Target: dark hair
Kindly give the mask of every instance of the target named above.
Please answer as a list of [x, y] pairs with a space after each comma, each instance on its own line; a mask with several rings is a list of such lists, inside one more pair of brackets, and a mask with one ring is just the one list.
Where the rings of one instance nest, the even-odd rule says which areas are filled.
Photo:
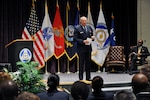
[[114, 95], [114, 100], [136, 100], [136, 97], [134, 93], [128, 90], [119, 90], [121, 91], [117, 91]]
[[100, 92], [102, 87], [103, 87], [103, 78], [99, 76], [95, 76], [92, 80], [92, 81], [93, 95], [97, 96], [95, 95], [99, 95]]
[[95, 76], [92, 80], [92, 88], [95, 90], [103, 87], [103, 78], [99, 76]]
[[20, 94], [18, 96], [16, 100], [40, 100], [40, 98], [36, 95], [32, 93], [25, 91]]
[[50, 74], [49, 78], [48, 76], [47, 84], [49, 87], [54, 89], [58, 87], [56, 86], [59, 86], [59, 83], [60, 79], [58, 75], [53, 73], [54, 74]]
[[74, 82], [71, 88], [71, 94], [74, 100], [86, 100], [89, 94], [89, 88], [87, 84], [81, 81], [78, 81]]
[[13, 98], [18, 96], [18, 86], [16, 82], [12, 80], [4, 80], [4, 81], [0, 83], [0, 86], [1, 90], [4, 100], [6, 99], [7, 100], [13, 100]]

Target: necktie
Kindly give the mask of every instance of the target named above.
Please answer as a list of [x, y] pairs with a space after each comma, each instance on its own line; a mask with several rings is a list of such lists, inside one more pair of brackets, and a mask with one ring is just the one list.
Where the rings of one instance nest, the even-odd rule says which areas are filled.
[[[140, 54], [141, 50], [140, 46], [138, 49], [138, 54]], [[138, 58], [139, 59], [140, 59], [139, 55]]]
[[83, 26], [83, 29], [86, 33], [86, 26]]

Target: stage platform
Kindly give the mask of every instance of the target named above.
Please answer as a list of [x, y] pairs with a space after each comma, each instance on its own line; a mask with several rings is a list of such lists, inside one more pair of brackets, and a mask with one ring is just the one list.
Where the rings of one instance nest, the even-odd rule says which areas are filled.
[[[104, 80], [104, 86], [103, 90], [106, 91], [114, 91], [124, 89], [131, 89], [131, 81], [134, 74], [132, 75], [127, 74], [129, 73], [115, 73], [99, 72], [91, 72], [91, 78], [93, 78], [95, 76], [101, 76]], [[60, 78], [60, 84], [61, 86], [70, 90], [70, 88], [74, 81], [75, 81], [79, 80], [78, 75], [78, 73], [58, 73], [58, 74]], [[47, 74], [43, 74], [43, 79], [45, 83], [47, 79], [47, 77], [48, 77], [50, 73], [45, 73]], [[83, 80], [86, 83], [90, 85], [91, 81]], [[84, 75], [84, 79], [85, 79], [85, 73]]]

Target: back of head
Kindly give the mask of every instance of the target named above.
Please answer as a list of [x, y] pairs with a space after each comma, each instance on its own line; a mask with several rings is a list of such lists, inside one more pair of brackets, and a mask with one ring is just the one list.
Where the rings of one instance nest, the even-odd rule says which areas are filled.
[[133, 92], [136, 94], [140, 92], [145, 92], [149, 90], [149, 82], [147, 77], [143, 74], [139, 73], [140, 74], [135, 74], [132, 79], [132, 84]]
[[89, 88], [87, 84], [81, 81], [78, 81], [74, 82], [71, 88], [71, 94], [74, 100], [86, 100], [89, 94]]
[[121, 91], [117, 91], [114, 96], [114, 100], [136, 100], [136, 97], [134, 93], [130, 91], [126, 90], [119, 90]]
[[23, 93], [19, 94], [16, 100], [40, 100], [40, 98], [36, 95], [32, 93], [28, 92], [24, 91], [26, 92], [21, 92]]
[[47, 84], [49, 88], [50, 86], [50, 89], [56, 89], [57, 87], [58, 85], [59, 87], [59, 81], [60, 79], [58, 75], [56, 74], [52, 74], [48, 77]]
[[12, 99], [18, 96], [18, 87], [17, 83], [12, 80], [4, 80], [4, 81], [0, 83], [0, 85], [2, 93], [4, 100], [6, 99], [7, 100], [14, 100]]
[[11, 80], [11, 79], [10, 75], [6, 72], [0, 72], [0, 83], [4, 81], [5, 80]]
[[103, 78], [99, 76], [95, 76], [94, 78], [93, 76], [92, 83], [92, 88], [95, 89], [102, 88], [103, 86]]
[[96, 92], [99, 93], [100, 92], [102, 87], [103, 87], [103, 78], [99, 76], [95, 76], [94, 78], [93, 76], [92, 83], [92, 87], [94, 91], [95, 94]]
[[140, 74], [141, 73], [147, 76], [147, 77], [150, 83], [150, 64], [145, 64], [145, 66], [144, 64], [140, 70]]

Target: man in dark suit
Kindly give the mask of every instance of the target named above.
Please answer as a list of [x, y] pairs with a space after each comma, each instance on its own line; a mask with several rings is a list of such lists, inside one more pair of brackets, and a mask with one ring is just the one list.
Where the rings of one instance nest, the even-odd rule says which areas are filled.
[[143, 65], [145, 61], [145, 58], [148, 58], [146, 57], [150, 55], [147, 47], [143, 46], [143, 40], [141, 39], [139, 40], [138, 41], [137, 47], [136, 45], [131, 51], [131, 66], [130, 71], [137, 69], [136, 68], [135, 64], [137, 60], [138, 61], [139, 61], [141, 65]]
[[88, 25], [86, 25], [87, 21], [87, 18], [84, 16], [83, 15], [80, 19], [80, 25], [76, 26], [75, 29], [74, 39], [77, 43], [77, 51], [79, 58], [79, 79], [82, 80], [83, 80], [84, 67], [85, 65], [86, 76], [86, 80], [90, 80], [91, 76], [90, 77], [91, 61], [91, 50], [92, 52], [91, 44], [92, 40], [94, 40], [93, 32], [92, 28]]

